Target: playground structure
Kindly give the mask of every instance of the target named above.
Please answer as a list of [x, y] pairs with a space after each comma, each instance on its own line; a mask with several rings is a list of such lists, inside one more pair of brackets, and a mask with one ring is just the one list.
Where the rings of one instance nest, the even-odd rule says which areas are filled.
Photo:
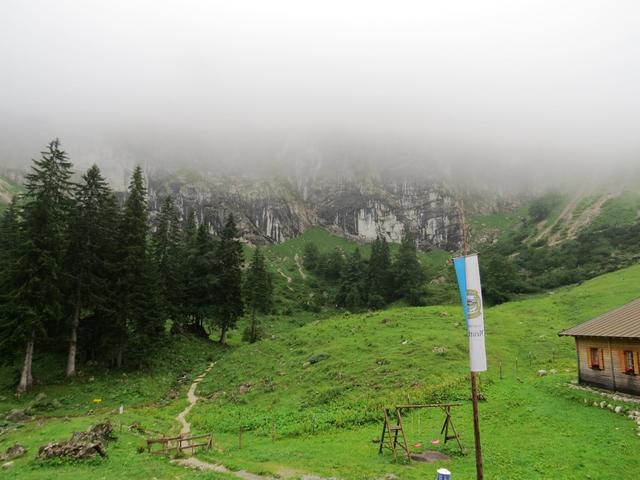
[[384, 448], [388, 448], [393, 453], [396, 463], [398, 458], [398, 449], [405, 457], [409, 463], [411, 459], [410, 445], [403, 424], [403, 412], [422, 409], [439, 409], [444, 413], [445, 417], [442, 427], [440, 431], [440, 435], [444, 435], [444, 441], [445, 445], [449, 440], [455, 439], [461, 454], [465, 453], [458, 434], [453, 423], [451, 412], [452, 407], [460, 406], [462, 404], [456, 403], [443, 403], [441, 404], [418, 404], [396, 405], [393, 414], [389, 408], [383, 409], [384, 421], [382, 435], [380, 439], [379, 453], [382, 453]]

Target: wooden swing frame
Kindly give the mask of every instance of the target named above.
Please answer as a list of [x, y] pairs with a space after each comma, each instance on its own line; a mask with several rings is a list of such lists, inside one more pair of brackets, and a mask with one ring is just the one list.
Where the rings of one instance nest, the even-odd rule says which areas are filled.
[[385, 448], [390, 449], [394, 456], [394, 460], [397, 461], [397, 449], [401, 448], [409, 463], [411, 460], [411, 454], [409, 448], [409, 444], [402, 423], [402, 415], [403, 411], [418, 409], [440, 408], [446, 416], [441, 429], [440, 434], [444, 434], [444, 441], [445, 445], [449, 440], [455, 439], [461, 453], [465, 455], [465, 450], [461, 443], [459, 434], [457, 432], [453, 423], [451, 412], [452, 407], [463, 405], [459, 403], [439, 403], [437, 404], [414, 404], [396, 405], [395, 410], [396, 424], [392, 423], [392, 415], [389, 408], [384, 408], [384, 422], [382, 434], [380, 441], [379, 454]]

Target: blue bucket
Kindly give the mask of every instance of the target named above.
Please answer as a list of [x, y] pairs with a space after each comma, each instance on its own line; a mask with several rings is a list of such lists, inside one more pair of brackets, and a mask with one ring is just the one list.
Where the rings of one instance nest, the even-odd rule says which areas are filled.
[[441, 468], [437, 470], [435, 480], [451, 480], [451, 473], [448, 469], [444, 468]]

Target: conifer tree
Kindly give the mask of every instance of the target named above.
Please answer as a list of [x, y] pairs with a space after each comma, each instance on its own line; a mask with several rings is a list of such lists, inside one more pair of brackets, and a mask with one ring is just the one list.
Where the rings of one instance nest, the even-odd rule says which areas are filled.
[[381, 308], [390, 299], [393, 283], [389, 247], [384, 237], [378, 235], [372, 244], [371, 255], [369, 261], [367, 275], [367, 282], [368, 302], [370, 307], [375, 308]]
[[304, 268], [310, 271], [316, 271], [319, 265], [320, 259], [320, 255], [319, 250], [316, 244], [312, 242], [309, 242], [305, 244], [303, 255], [303, 264]]
[[246, 275], [245, 284], [245, 302], [247, 307], [251, 312], [251, 321], [247, 337], [250, 343], [256, 342], [258, 338], [258, 326], [257, 313], [268, 313], [271, 308], [272, 302], [272, 282], [271, 273], [267, 270], [263, 253], [258, 246], [255, 251]]
[[219, 274], [219, 297], [217, 323], [221, 330], [220, 343], [225, 344], [228, 331], [236, 326], [237, 320], [243, 313], [242, 286], [242, 266], [243, 262], [242, 247], [237, 238], [238, 234], [233, 215], [230, 214], [221, 235], [216, 255]]
[[17, 251], [17, 261], [9, 283], [10, 290], [5, 307], [13, 315], [2, 323], [6, 327], [12, 324], [11, 334], [22, 342], [25, 348], [24, 360], [19, 384], [17, 390], [23, 392], [29, 389], [33, 384], [32, 363], [36, 340], [46, 337], [48, 329], [59, 323], [63, 315], [63, 259], [66, 248], [66, 234], [70, 202], [70, 188], [71, 164], [57, 139], [49, 143], [47, 150], [42, 152], [40, 160], [34, 160], [31, 172], [26, 175], [25, 190]]
[[366, 276], [367, 266], [361, 255], [359, 248], [356, 248], [354, 252], [348, 256], [341, 273], [340, 285], [336, 298], [336, 303], [340, 306], [356, 310], [365, 306], [367, 297], [366, 290]]
[[163, 333], [163, 320], [158, 311], [157, 298], [157, 274], [152, 261], [148, 240], [146, 192], [141, 168], [137, 166], [134, 170], [129, 188], [128, 196], [125, 202], [119, 232], [120, 241], [118, 251], [120, 259], [118, 267], [119, 287], [119, 311], [117, 317], [116, 333], [118, 344], [116, 362], [117, 366], [122, 366], [122, 356], [126, 347], [129, 346], [129, 353], [140, 362], [153, 343]]
[[66, 372], [67, 377], [75, 375], [78, 338], [78, 328], [84, 315], [94, 313], [97, 306], [103, 302], [103, 296], [107, 290], [107, 256], [109, 252], [107, 243], [113, 233], [110, 223], [110, 216], [106, 211], [112, 206], [113, 196], [97, 165], [93, 165], [82, 177], [82, 182], [74, 187], [74, 208], [70, 217], [69, 240], [65, 260], [65, 269], [69, 279], [68, 296], [70, 300], [71, 317], [68, 356]]
[[395, 261], [393, 267], [395, 278], [395, 293], [397, 298], [405, 298], [411, 305], [416, 305], [421, 302], [422, 290], [423, 285], [426, 279], [425, 273], [417, 257], [417, 250], [415, 240], [415, 236], [408, 226], [405, 226], [403, 233], [399, 250]]
[[157, 229], [153, 236], [154, 242], [154, 254], [159, 276], [162, 309], [173, 322], [177, 322], [181, 311], [183, 287], [182, 283], [180, 259], [183, 247], [182, 240], [183, 236], [180, 226], [179, 213], [170, 195], [164, 199], [159, 212]]
[[113, 192], [109, 192], [101, 205], [99, 246], [101, 260], [97, 265], [102, 269], [98, 275], [104, 286], [104, 290], [94, 297], [93, 307], [82, 320], [84, 344], [89, 359], [96, 361], [98, 358], [113, 354], [119, 344], [117, 340], [120, 336], [119, 328], [120, 296], [120, 241], [119, 237], [122, 220], [121, 209]]
[[187, 313], [192, 319], [193, 332], [204, 333], [204, 321], [213, 318], [216, 312], [216, 307], [218, 303], [217, 251], [216, 244], [205, 223], [202, 223], [197, 229], [195, 237], [191, 242], [187, 263], [187, 270], [185, 290], [185, 305]]
[[16, 264], [18, 257], [17, 247], [19, 243], [19, 223], [17, 198], [15, 195], [3, 214], [0, 224], [0, 356], [11, 355], [16, 344], [12, 329], [17, 318], [16, 305], [11, 300], [10, 294], [13, 290], [12, 283], [14, 279]]

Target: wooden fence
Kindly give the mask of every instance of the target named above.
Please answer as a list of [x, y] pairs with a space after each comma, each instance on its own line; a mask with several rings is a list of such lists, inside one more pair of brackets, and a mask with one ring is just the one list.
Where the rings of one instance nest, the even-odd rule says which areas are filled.
[[[193, 453], [198, 448], [205, 448], [209, 451], [212, 447], [213, 443], [213, 436], [211, 432], [210, 434], [196, 435], [192, 436], [164, 437], [152, 439], [147, 439], [147, 449], [150, 454], [166, 455], [173, 451], [182, 452], [189, 450]], [[153, 448], [155, 445], [159, 445], [159, 448]]]

